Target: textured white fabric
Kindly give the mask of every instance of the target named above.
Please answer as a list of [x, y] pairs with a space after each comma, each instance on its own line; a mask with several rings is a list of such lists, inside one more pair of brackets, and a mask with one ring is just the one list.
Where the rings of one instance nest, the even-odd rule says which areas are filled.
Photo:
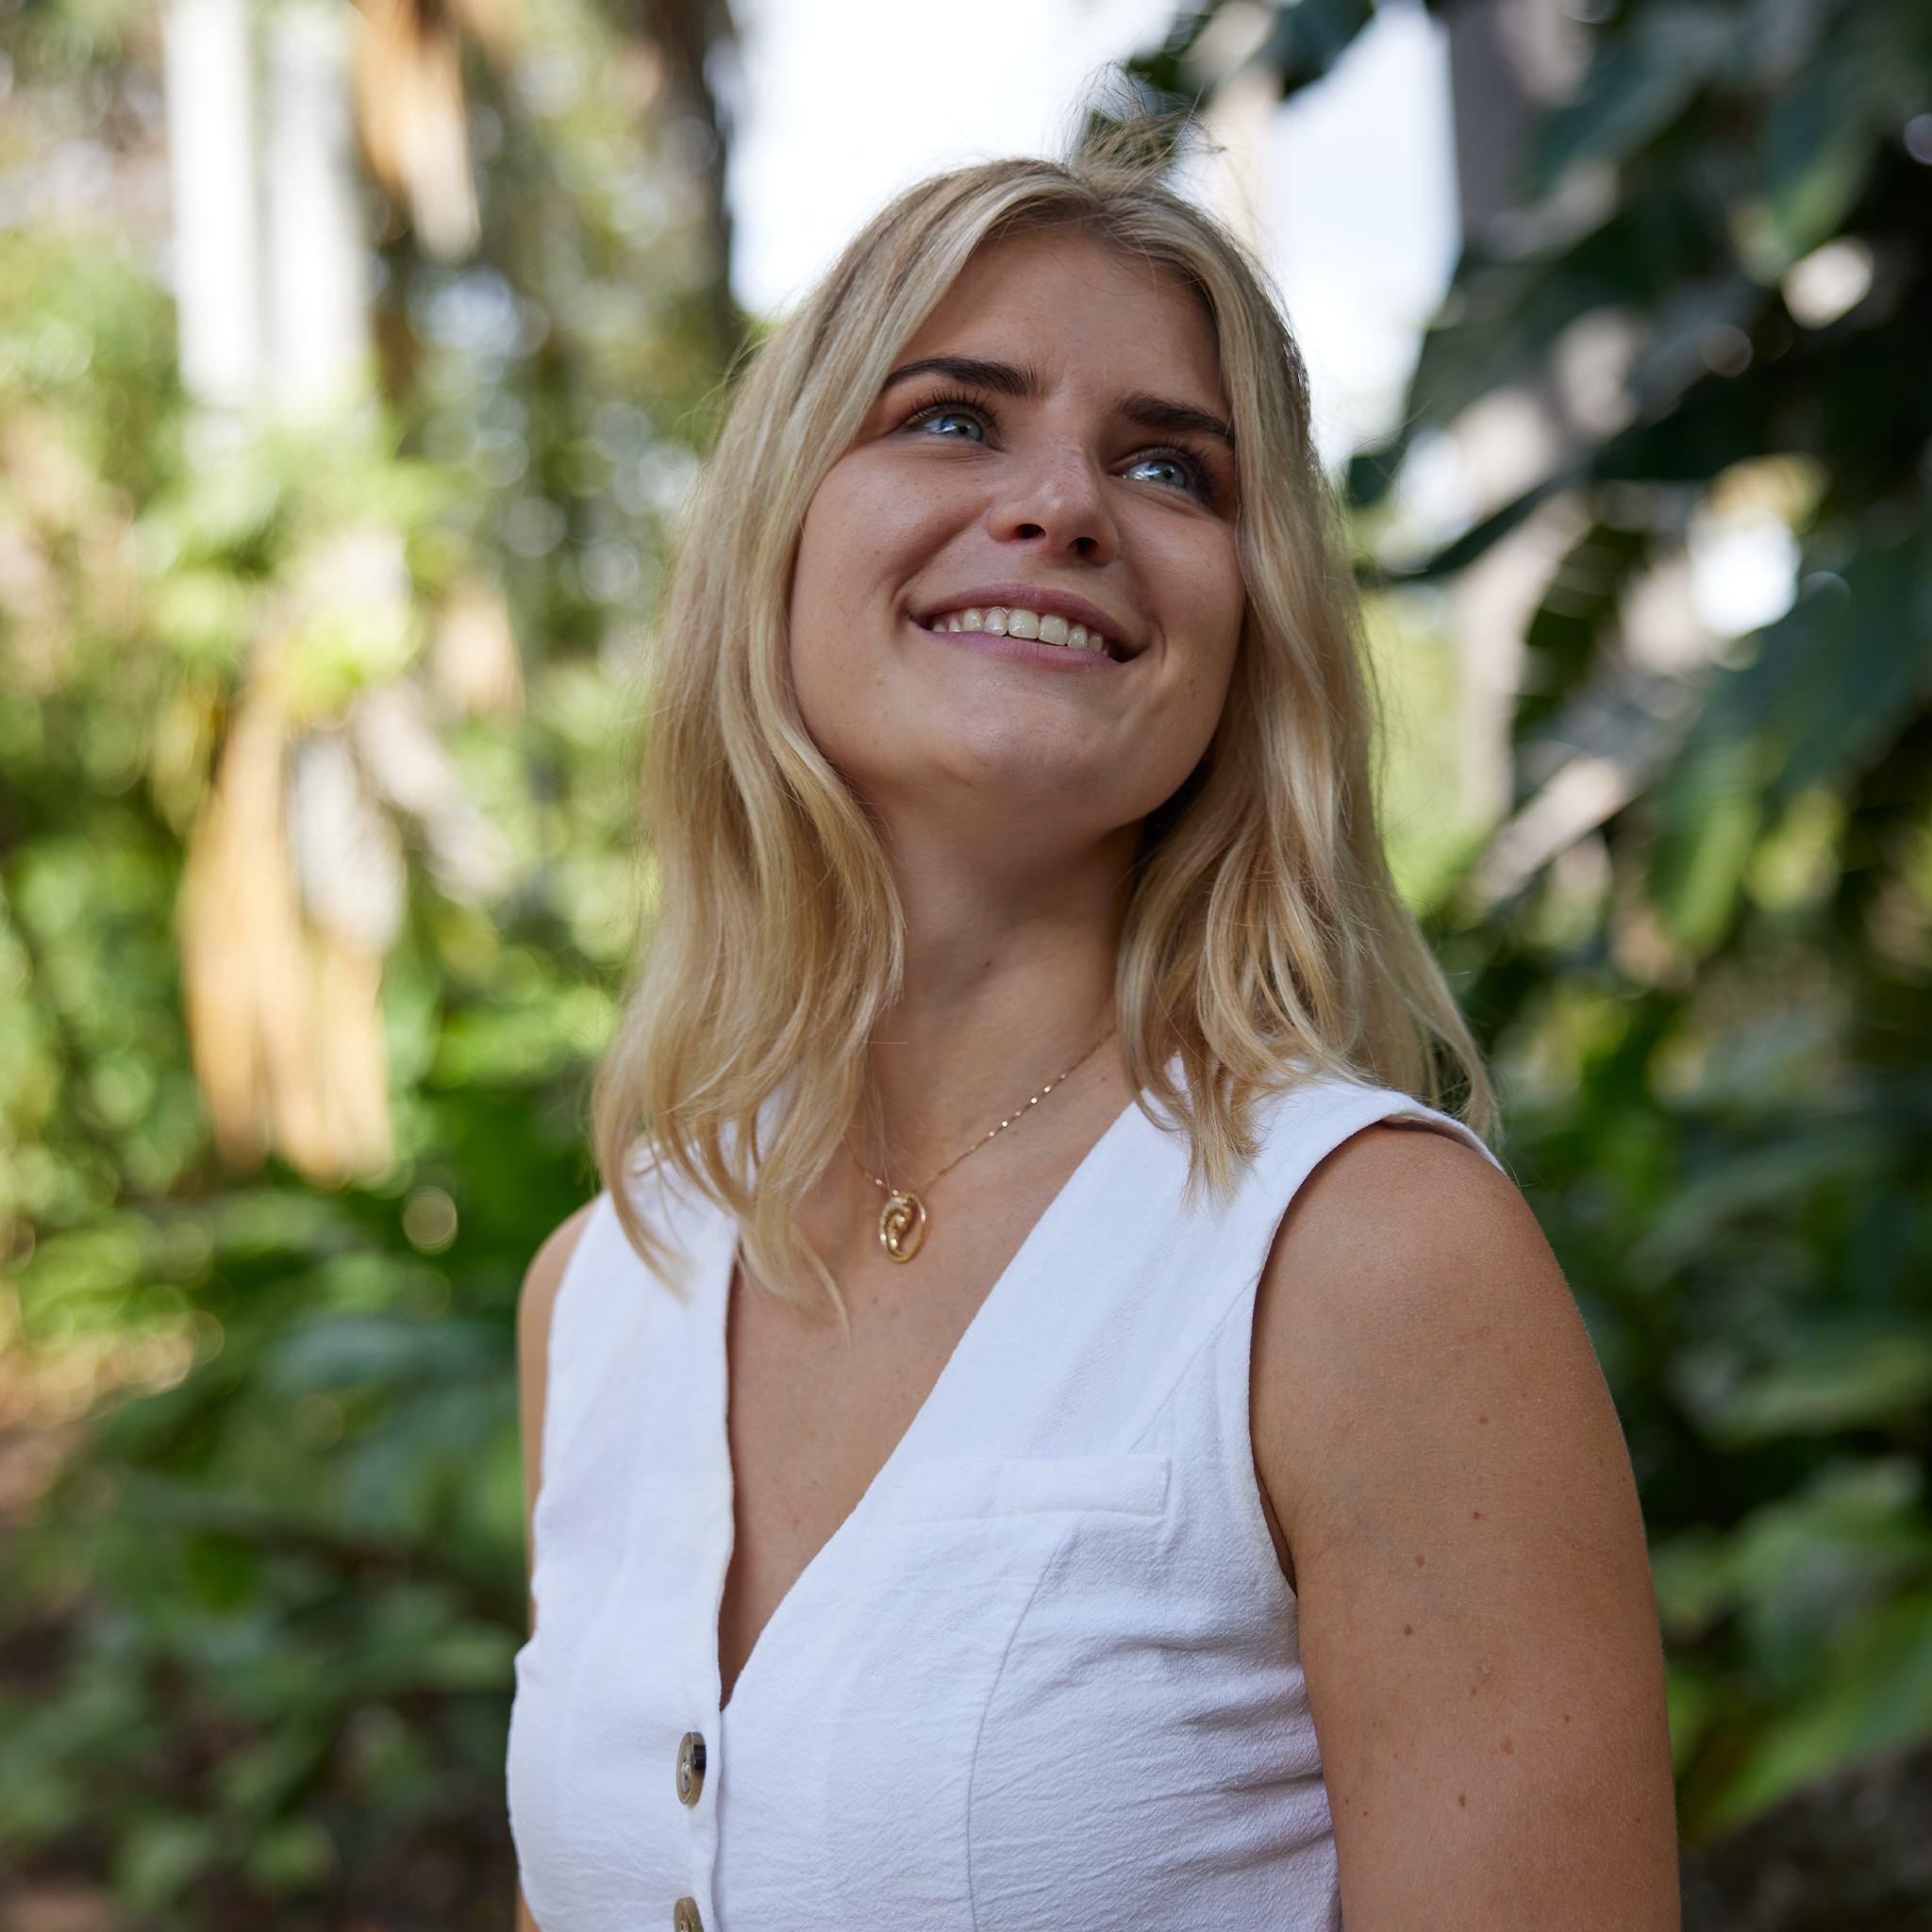
[[[650, 1204], [691, 1257], [681, 1297], [644, 1270], [603, 1200], [587, 1224], [555, 1306], [536, 1546], [537, 1636], [520, 1656], [508, 1765], [512, 1821], [527, 1899], [543, 1932], [658, 1932], [689, 1896], [708, 1932], [1108, 1932], [1184, 1924], [1299, 1932], [1341, 1924], [1329, 1811], [1297, 1652], [1295, 1612], [1259, 1509], [1248, 1424], [1253, 1296], [1280, 1218], [1297, 1188], [1324, 1156], [1363, 1126], [1396, 1114], [1439, 1120], [1399, 1094], [1321, 1081], [1298, 1087], [1269, 1108], [1262, 1150], [1230, 1203], [1186, 1198], [1186, 1145], [1129, 1107], [1074, 1174], [991, 1291], [902, 1441], [865, 1496], [775, 1610], [722, 1714], [715, 1633], [732, 1535], [724, 1333], [735, 1230], [716, 1208], [666, 1194]], [[709, 1765], [699, 1803], [687, 1810], [674, 1789], [676, 1750], [689, 1730], [705, 1736]]]

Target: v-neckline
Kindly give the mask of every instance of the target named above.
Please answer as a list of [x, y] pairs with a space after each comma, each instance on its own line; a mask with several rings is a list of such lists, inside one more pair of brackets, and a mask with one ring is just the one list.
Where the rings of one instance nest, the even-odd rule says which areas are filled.
[[740, 1266], [739, 1244], [735, 1238], [725, 1244], [723, 1285], [716, 1308], [726, 1400], [717, 1415], [725, 1469], [729, 1476], [730, 1529], [713, 1610], [711, 1639], [721, 1720], [729, 1714], [768, 1644], [771, 1633], [835, 1548], [848, 1540], [852, 1524], [865, 1515], [925, 1424], [950, 1383], [958, 1379], [960, 1358], [1013, 1293], [1010, 1284], [1030, 1262], [1074, 1191], [1140, 1108], [1136, 1099], [1130, 1097], [1047, 1202], [974, 1313], [903, 1432], [855, 1504], [798, 1572], [759, 1629], [726, 1697], [724, 1693], [723, 1660], [717, 1636], [724, 1586], [736, 1546], [736, 1471], [731, 1459], [728, 1422], [730, 1392], [729, 1327], [731, 1303]]

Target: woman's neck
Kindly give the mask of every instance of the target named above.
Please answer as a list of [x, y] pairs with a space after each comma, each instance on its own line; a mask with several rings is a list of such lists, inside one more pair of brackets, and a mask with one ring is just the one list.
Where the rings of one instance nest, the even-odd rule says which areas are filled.
[[1033, 855], [1021, 850], [961, 852], [952, 841], [888, 838], [907, 927], [902, 996], [875, 1028], [869, 1055], [867, 1105], [856, 1128], [855, 1144], [887, 1161], [896, 1182], [913, 1186], [1067, 1069], [1112, 1026], [1117, 940], [1138, 835], [1130, 827], [1078, 854]]

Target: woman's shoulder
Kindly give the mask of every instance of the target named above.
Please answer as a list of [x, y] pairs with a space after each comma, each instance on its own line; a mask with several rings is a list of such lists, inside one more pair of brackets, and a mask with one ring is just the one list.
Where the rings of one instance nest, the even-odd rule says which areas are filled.
[[1492, 1281], [1502, 1275], [1531, 1285], [1528, 1291], [1567, 1293], [1538, 1224], [1520, 1191], [1480, 1137], [1464, 1123], [1405, 1093], [1318, 1075], [1291, 1091], [1274, 1131], [1292, 1133], [1297, 1111], [1319, 1127], [1306, 1151], [1314, 1160], [1287, 1208], [1270, 1260], [1270, 1276], [1292, 1276], [1298, 1287], [1291, 1299], [1306, 1318], [1318, 1313], [1312, 1303], [1330, 1303], [1329, 1315], [1339, 1323], [1377, 1322], [1406, 1299], [1463, 1301], [1478, 1277]]
[[1333, 1149], [1299, 1190], [1280, 1224], [1259, 1288], [1255, 1332], [1257, 1444], [1275, 1447], [1282, 1468], [1326, 1468], [1322, 1487], [1336, 1484], [1333, 1432], [1355, 1405], [1366, 1403], [1384, 1420], [1366, 1433], [1346, 1429], [1357, 1450], [1341, 1461], [1360, 1464], [1368, 1441], [1392, 1445], [1433, 1417], [1455, 1434], [1464, 1409], [1485, 1416], [1513, 1409], [1531, 1390], [1525, 1437], [1565, 1427], [1586, 1409], [1616, 1430], [1587, 1334], [1555, 1257], [1524, 1195], [1479, 1142], [1391, 1120], [1357, 1132]]
[[1411, 1103], [1394, 1107], [1338, 1141], [1307, 1174], [1280, 1222], [1259, 1287], [1255, 1338], [1262, 1405], [1310, 1374], [1325, 1386], [1374, 1391], [1377, 1401], [1420, 1404], [1450, 1399], [1474, 1358], [1501, 1344], [1516, 1372], [1535, 1358], [1540, 1374], [1560, 1361], [1559, 1381], [1579, 1374], [1595, 1381], [1595, 1366], [1568, 1287], [1528, 1203], [1486, 1147], [1461, 1124]]
[[1460, 1122], [1395, 1094], [1391, 1107], [1339, 1141], [1318, 1165], [1297, 1195], [1283, 1231], [1286, 1242], [1341, 1259], [1343, 1254], [1384, 1257], [1391, 1274], [1407, 1274], [1423, 1252], [1447, 1264], [1460, 1252], [1493, 1254], [1496, 1241], [1527, 1241], [1546, 1255], [1540, 1230], [1521, 1193], [1479, 1138]]

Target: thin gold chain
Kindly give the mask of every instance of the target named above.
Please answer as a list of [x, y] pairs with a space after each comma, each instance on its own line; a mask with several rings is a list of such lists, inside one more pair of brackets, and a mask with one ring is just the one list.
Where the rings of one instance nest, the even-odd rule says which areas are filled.
[[[1109, 1028], [1077, 1060], [995, 1126], [935, 1173], [919, 1188], [903, 1191], [906, 1194], [923, 1196], [942, 1177], [964, 1160], [1022, 1118], [1088, 1061], [1113, 1034]], [[863, 1175], [890, 1195], [903, 1191], [894, 1190], [889, 1181], [866, 1169], [851, 1147], [848, 1139], [846, 1145], [848, 1154]]]

